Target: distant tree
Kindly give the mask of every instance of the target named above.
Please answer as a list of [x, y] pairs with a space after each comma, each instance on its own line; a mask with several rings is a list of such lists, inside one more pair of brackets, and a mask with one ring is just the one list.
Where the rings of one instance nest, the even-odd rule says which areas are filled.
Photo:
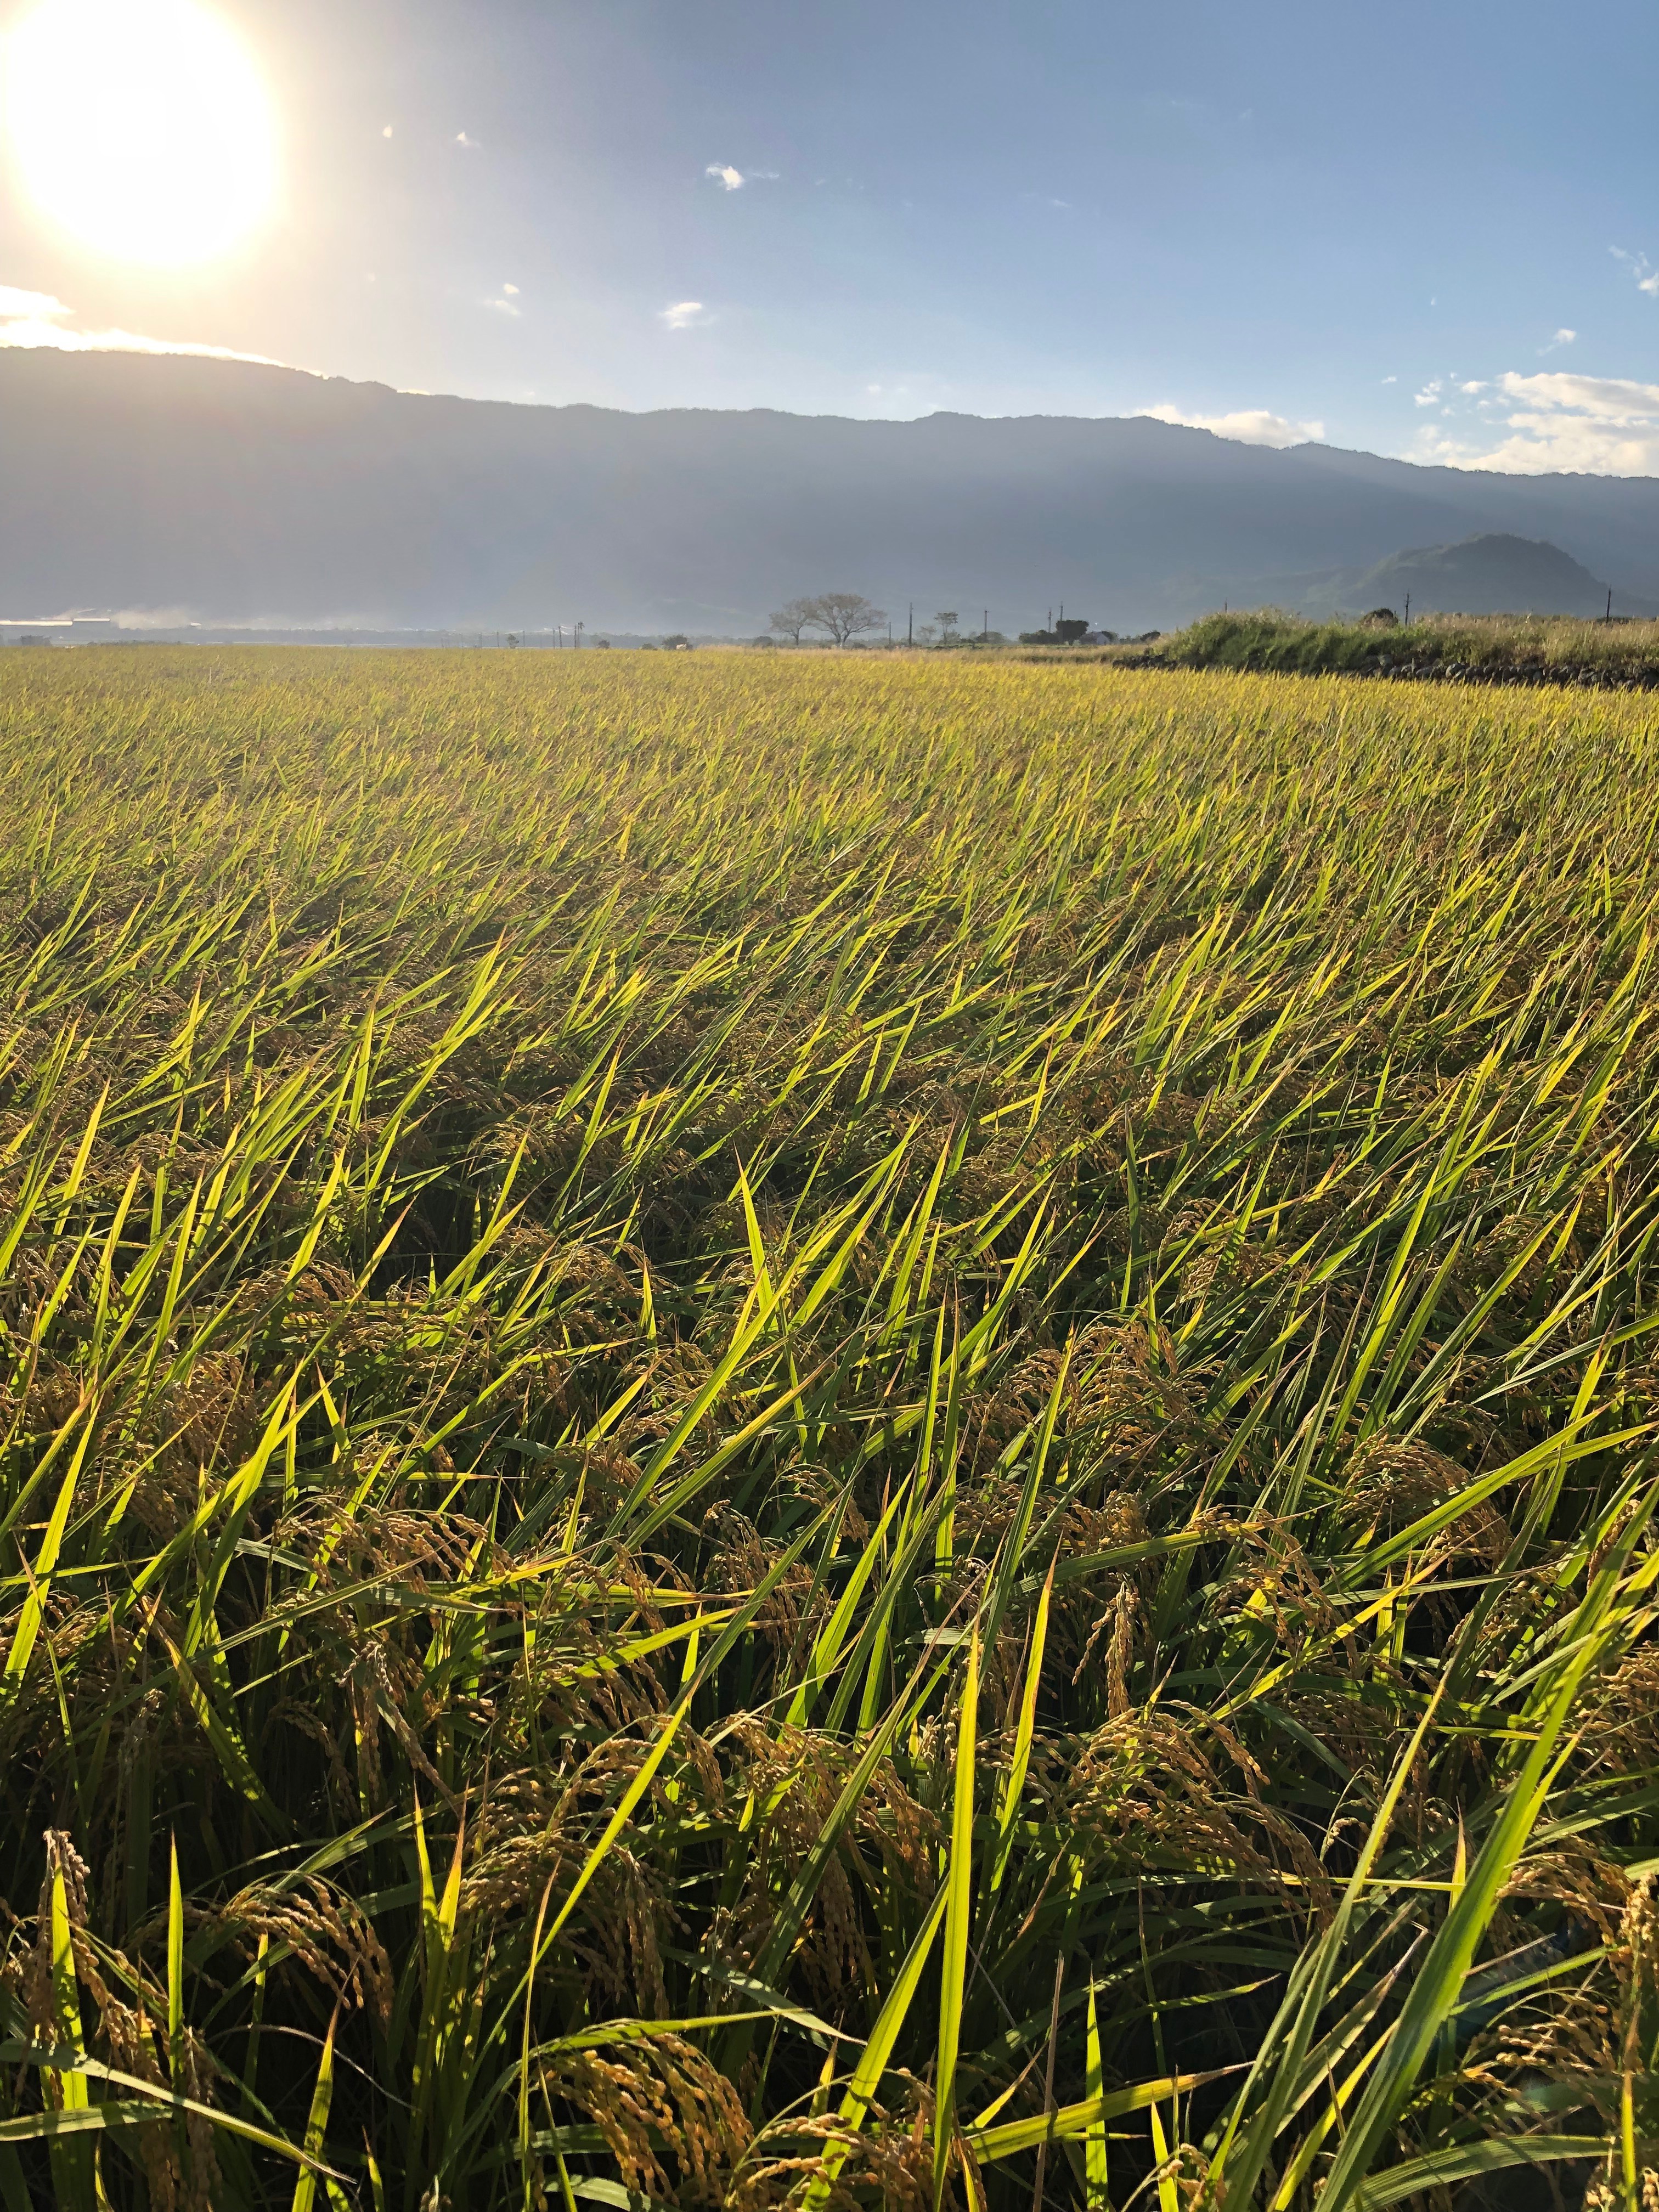
[[775, 636], [769, 634], [762, 634], [755, 636], [750, 642], [756, 648], [776, 649], [777, 641]]
[[683, 634], [675, 633], [666, 636], [662, 641], [662, 648], [665, 650], [691, 650], [690, 640]]
[[830, 592], [823, 594], [808, 603], [811, 611], [806, 618], [809, 625], [825, 630], [836, 645], [845, 645], [854, 637], [885, 626], [888, 614], [859, 594], [848, 592]]
[[803, 631], [815, 624], [819, 602], [811, 598], [797, 598], [769, 617], [769, 625], [771, 630], [787, 637], [797, 646], [800, 643]]
[[934, 625], [925, 623], [918, 626], [915, 634], [918, 640], [925, 646], [931, 645], [938, 634]]
[[948, 644], [951, 641], [958, 625], [958, 613], [955, 611], [945, 611], [936, 613], [935, 620], [942, 634], [944, 641]]
[[1020, 634], [1019, 641], [1025, 644], [1054, 645], [1073, 645], [1082, 642], [1091, 635], [1091, 625], [1086, 619], [1062, 617], [1046, 629]]

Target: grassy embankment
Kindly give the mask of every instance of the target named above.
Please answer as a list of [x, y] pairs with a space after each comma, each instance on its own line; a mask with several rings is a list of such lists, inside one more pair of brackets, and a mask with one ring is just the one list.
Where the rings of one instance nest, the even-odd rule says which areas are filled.
[[1659, 685], [1659, 622], [1604, 623], [1560, 617], [1426, 616], [1403, 626], [1344, 620], [1315, 623], [1268, 611], [1211, 615], [1149, 646], [1105, 649], [1114, 657], [1140, 665], [1271, 672], [1431, 678], [1478, 684], [1559, 684], [1593, 689], [1645, 690]]
[[201, 652], [9, 653], [0, 673], [3, 1598], [4, 2203], [398, 2207], [970, 2202], [1103, 2205], [1371, 2208], [1521, 2197], [1536, 2161], [1636, 2212], [1654, 2150], [1659, 1753], [1654, 1263], [1659, 1108], [1659, 728], [1647, 703], [1011, 665]]

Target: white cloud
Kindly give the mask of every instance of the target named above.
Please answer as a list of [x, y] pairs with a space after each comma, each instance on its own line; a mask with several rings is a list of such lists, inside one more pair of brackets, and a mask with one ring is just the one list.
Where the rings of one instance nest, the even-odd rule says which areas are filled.
[[520, 319], [521, 311], [513, 300], [506, 297], [491, 297], [481, 303], [489, 308], [512, 319]]
[[510, 297], [519, 295], [520, 289], [518, 285], [509, 282], [503, 282], [501, 289], [503, 294]]
[[464, 129], [457, 134], [455, 143], [460, 147], [470, 149], [476, 149], [479, 143], [470, 137]]
[[1551, 342], [1553, 346], [1569, 346], [1576, 342], [1577, 332], [1571, 328], [1564, 326], [1557, 329]]
[[1488, 385], [1483, 380], [1468, 380], [1462, 383], [1458, 388], [1463, 394], [1474, 396], [1483, 392], [1488, 389]]
[[1443, 388], [1443, 379], [1433, 379], [1424, 388], [1414, 395], [1414, 404], [1419, 407], [1431, 407], [1439, 398]]
[[120, 351], [156, 355], [183, 355], [281, 366], [269, 357], [206, 343], [160, 339], [118, 329], [88, 331], [65, 326], [74, 310], [52, 295], [0, 284], [0, 349], [56, 349], [68, 352]]
[[15, 318], [56, 319], [68, 316], [73, 311], [52, 295], [0, 284], [0, 320]]
[[659, 318], [670, 331], [682, 331], [696, 326], [706, 318], [702, 302], [684, 300], [660, 311]]
[[1486, 450], [1432, 433], [1420, 441], [1421, 456], [1458, 466], [1525, 474], [1570, 471], [1599, 475], [1659, 475], [1659, 385], [1557, 371], [1523, 375], [1510, 371], [1496, 379], [1494, 388], [1510, 409], [1503, 422], [1510, 434]]
[[744, 172], [728, 163], [708, 163], [704, 170], [705, 176], [720, 185], [725, 191], [732, 192], [757, 181], [777, 181], [780, 173], [771, 169], [752, 168]]
[[1659, 297], [1659, 271], [1653, 268], [1644, 253], [1632, 253], [1614, 246], [1608, 250], [1614, 258], [1629, 266], [1638, 289], [1650, 296]]
[[393, 126], [389, 124], [383, 127], [382, 135], [383, 138], [389, 139], [393, 137]]
[[1385, 386], [1395, 384], [1398, 381], [1397, 374], [1390, 374], [1381, 380], [1382, 384]]
[[1241, 410], [1216, 416], [1182, 411], [1169, 402], [1139, 410], [1146, 416], [1167, 423], [1206, 429], [1220, 437], [1238, 442], [1281, 448], [1310, 441], [1323, 441], [1326, 426], [1320, 421], [1294, 422], [1264, 409]]
[[115, 328], [100, 331], [71, 331], [43, 320], [17, 319], [0, 322], [0, 349], [53, 349], [68, 352], [116, 351], [158, 356], [189, 356], [272, 366], [288, 366], [269, 356], [204, 343], [161, 339]]

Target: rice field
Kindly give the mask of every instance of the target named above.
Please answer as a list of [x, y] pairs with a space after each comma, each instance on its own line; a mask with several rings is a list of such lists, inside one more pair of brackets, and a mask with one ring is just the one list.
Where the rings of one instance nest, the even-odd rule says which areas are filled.
[[858, 657], [111, 650], [8, 653], [0, 666], [0, 2201], [27, 2206], [567, 2212], [577, 2205], [1319, 2212], [1659, 2202], [1659, 708], [1639, 696]]

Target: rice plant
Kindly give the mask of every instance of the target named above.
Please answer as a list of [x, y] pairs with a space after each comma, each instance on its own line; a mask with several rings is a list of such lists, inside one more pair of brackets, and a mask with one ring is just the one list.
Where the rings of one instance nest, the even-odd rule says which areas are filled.
[[1637, 2212], [1659, 2192], [1659, 718], [1641, 699], [992, 662], [108, 650], [9, 653], [0, 671], [0, 1571], [4, 2205], [134, 2208], [998, 2207], [1269, 2212], [1581, 2202]]

